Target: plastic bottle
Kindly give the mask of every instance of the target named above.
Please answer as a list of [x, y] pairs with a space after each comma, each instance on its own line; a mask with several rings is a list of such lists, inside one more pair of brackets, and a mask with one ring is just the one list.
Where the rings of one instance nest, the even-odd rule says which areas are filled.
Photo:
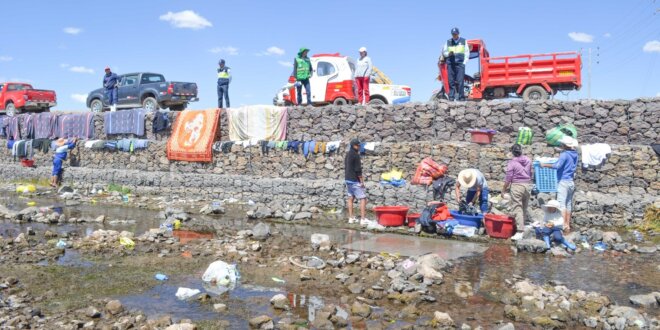
[[642, 242], [643, 240], [643, 236], [639, 231], [635, 230], [633, 232], [634, 239], [638, 242]]

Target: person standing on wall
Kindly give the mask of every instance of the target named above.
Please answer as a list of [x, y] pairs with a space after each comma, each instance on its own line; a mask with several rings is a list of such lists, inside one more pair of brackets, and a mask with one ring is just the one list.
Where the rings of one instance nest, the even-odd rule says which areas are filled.
[[110, 111], [116, 111], [116, 107], [118, 102], [118, 95], [119, 79], [117, 75], [111, 71], [110, 67], [105, 67], [105, 74], [103, 80], [103, 85], [105, 92], [105, 96], [107, 99], [110, 106]]
[[299, 50], [298, 55], [294, 60], [294, 65], [293, 76], [296, 80], [295, 87], [296, 85], [297, 99], [297, 105], [302, 105], [302, 87], [304, 86], [307, 93], [307, 105], [312, 105], [311, 98], [311, 93], [310, 84], [309, 80], [312, 75], [312, 67], [311, 62], [308, 56], [309, 49], [303, 47]]
[[459, 36], [459, 29], [455, 27], [451, 30], [452, 38], [448, 39], [443, 48], [443, 56], [447, 64], [448, 77], [447, 77], [450, 89], [448, 97], [450, 101], [456, 100], [465, 101], [464, 88], [465, 65], [467, 64], [469, 57], [469, 52], [466, 40]]
[[367, 50], [365, 47], [361, 47], [359, 50], [360, 57], [357, 62], [356, 72], [355, 77], [357, 87], [358, 99], [358, 103], [364, 105], [369, 103], [370, 97], [369, 85], [371, 76], [373, 71], [373, 67], [371, 59], [367, 55]]
[[[350, 142], [350, 147], [345, 157], [344, 168], [345, 166], [345, 181], [348, 199], [347, 203], [349, 216], [349, 223], [363, 223], [366, 219], [366, 195], [364, 182], [362, 172], [361, 158], [360, 157], [359, 151], [361, 143], [358, 139], [352, 139]], [[359, 220], [354, 217], [353, 208], [354, 199], [358, 199], [360, 204], [360, 211], [361, 219]]]
[[228, 93], [229, 85], [232, 79], [230, 67], [225, 66], [225, 60], [221, 59], [219, 62], [219, 66], [217, 70], [217, 84], [218, 104], [218, 108], [223, 108], [223, 96], [225, 101], [227, 108], [230, 108], [230, 102]]

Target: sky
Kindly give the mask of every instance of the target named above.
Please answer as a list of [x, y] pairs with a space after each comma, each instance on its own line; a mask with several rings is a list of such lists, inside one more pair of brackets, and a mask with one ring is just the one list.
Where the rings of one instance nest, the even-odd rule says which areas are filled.
[[[310, 48], [312, 53], [340, 53], [356, 57], [361, 46], [367, 47], [374, 64], [387, 74], [395, 83], [412, 87], [412, 101], [427, 101], [433, 90], [440, 87], [436, 80], [438, 55], [453, 26], [459, 27], [465, 39], [484, 39], [491, 56], [572, 51], [583, 51], [583, 89], [556, 97], [561, 100], [587, 99], [588, 48], [592, 49], [591, 97], [599, 99], [625, 99], [660, 96], [660, 1], [640, 0], [473, 1], [467, 2], [430, 0], [418, 1], [363, 0], [359, 1], [334, 0], [292, 1], [115, 0], [111, 1], [83, 0], [39, 1], [2, 1], [3, 31], [0, 47], [0, 81], [22, 81], [32, 83], [35, 88], [54, 89], [58, 95], [58, 110], [86, 110], [84, 102], [88, 92], [101, 87], [104, 66], [111, 66], [116, 73], [147, 71], [162, 73], [170, 81], [190, 81], [198, 83], [200, 101], [189, 107], [197, 109], [216, 107], [216, 71], [218, 60], [223, 58], [232, 70], [233, 80], [229, 90], [232, 105], [271, 104], [276, 91], [286, 83], [296, 51], [302, 46]], [[475, 68], [468, 66], [468, 74]]]

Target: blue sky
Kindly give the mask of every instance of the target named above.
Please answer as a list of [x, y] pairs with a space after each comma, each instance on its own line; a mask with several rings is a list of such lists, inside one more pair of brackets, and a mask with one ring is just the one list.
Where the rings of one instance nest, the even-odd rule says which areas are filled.
[[435, 80], [438, 54], [452, 27], [458, 25], [464, 38], [483, 38], [492, 56], [585, 50], [584, 88], [559, 99], [586, 98], [586, 49], [593, 48], [592, 97], [606, 99], [660, 96], [660, 3], [649, 0], [611, 1], [472, 1], [468, 2], [363, 0], [359, 1], [290, 1], [114, 0], [3, 1], [3, 34], [0, 49], [0, 80], [19, 80], [31, 82], [37, 88], [55, 89], [58, 94], [58, 110], [84, 110], [82, 100], [89, 91], [100, 87], [104, 66], [109, 65], [118, 73], [149, 71], [163, 73], [168, 80], [198, 82], [201, 100], [191, 108], [208, 108], [216, 105], [216, 70], [218, 59], [225, 58], [234, 75], [230, 93], [233, 105], [270, 103], [276, 91], [286, 82], [294, 56], [300, 46], [311, 47], [312, 53], [339, 52], [356, 57], [358, 47], [366, 46], [374, 63], [397, 83], [412, 86], [414, 101], [426, 101], [438, 84]]

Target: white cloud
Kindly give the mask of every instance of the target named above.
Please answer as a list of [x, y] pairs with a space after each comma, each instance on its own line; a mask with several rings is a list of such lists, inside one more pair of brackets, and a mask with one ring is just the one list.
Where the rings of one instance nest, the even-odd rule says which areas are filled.
[[589, 43], [593, 42], [594, 37], [593, 36], [586, 33], [580, 32], [571, 32], [567, 34], [573, 41], [585, 43]]
[[77, 35], [83, 31], [82, 29], [74, 27], [67, 27], [63, 29], [63, 32], [69, 34], [73, 35]]
[[168, 22], [173, 26], [177, 28], [184, 28], [197, 30], [202, 29], [213, 26], [208, 20], [191, 10], [184, 10], [176, 13], [170, 12], [159, 17], [160, 20]]
[[656, 95], [656, 97], [660, 97], [660, 93], [659, 91]]
[[0, 62], [8, 62], [13, 60], [13, 57], [9, 56], [0, 56]]
[[643, 46], [643, 51], [646, 52], [652, 53], [653, 52], [660, 53], [660, 41], [657, 40], [653, 40], [648, 42]]
[[285, 50], [276, 46], [272, 46], [270, 47], [264, 51], [256, 54], [258, 56], [269, 56], [273, 55], [276, 56], [281, 56], [285, 54]]
[[70, 95], [73, 100], [79, 103], [86, 103], [86, 102], [88, 95], [89, 94], [79, 94], [75, 93]]
[[288, 61], [278, 61], [278, 65], [279, 64], [284, 67], [291, 68], [293, 67], [293, 63]]
[[604, 34], [603, 37], [607, 38], [611, 37], [611, 33], [608, 32]]
[[59, 65], [61, 66], [59, 67], [64, 69], [70, 67], [70, 65], [66, 63], [62, 63]]
[[94, 70], [93, 69], [82, 66], [71, 66], [73, 67], [69, 67], [69, 71], [77, 73], [79, 73], [94, 74]]
[[224, 46], [222, 47], [215, 47], [209, 50], [209, 52], [216, 54], [225, 54], [233, 56], [238, 55], [238, 48], [237, 48], [230, 46]]

